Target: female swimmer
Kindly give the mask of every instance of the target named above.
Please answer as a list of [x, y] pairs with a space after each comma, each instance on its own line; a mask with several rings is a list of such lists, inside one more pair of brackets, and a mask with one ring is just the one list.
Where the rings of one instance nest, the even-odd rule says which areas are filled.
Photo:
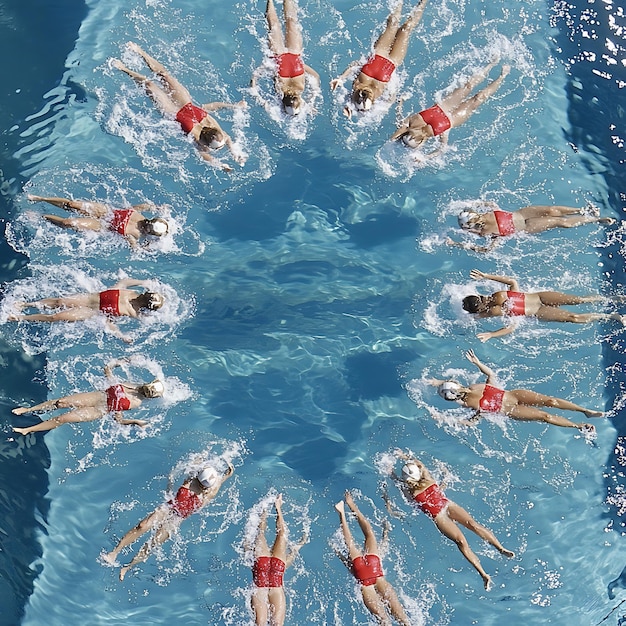
[[116, 421], [123, 425], [136, 425], [142, 427], [146, 426], [148, 422], [141, 420], [123, 418], [123, 412], [138, 408], [142, 403], [144, 399], [162, 397], [165, 390], [163, 382], [158, 379], [146, 384], [122, 383], [114, 382], [113, 372], [114, 368], [121, 365], [123, 361], [115, 360], [108, 363], [104, 368], [105, 374], [112, 384], [105, 391], [96, 391], [74, 394], [51, 400], [29, 407], [20, 407], [12, 410], [13, 414], [18, 415], [37, 412], [52, 411], [66, 408], [71, 410], [52, 418], [30, 427], [22, 428], [13, 427], [14, 431], [24, 435], [34, 432], [48, 431], [66, 423], [74, 423], [94, 421], [111, 413]]
[[[410, 626], [411, 622], [399, 600], [394, 589], [386, 579], [382, 569], [377, 541], [370, 523], [358, 508], [350, 493], [346, 490], [345, 497], [345, 502], [354, 514], [365, 538], [364, 550], [360, 549], [356, 544], [349, 528], [345, 514], [344, 500], [339, 502], [334, 506], [339, 515], [342, 533], [348, 550], [348, 557], [338, 554], [346, 566], [353, 574], [360, 584], [363, 601], [366, 607], [377, 619], [380, 624], [391, 624], [389, 612], [397, 622], [406, 626]], [[387, 525], [383, 537], [384, 542], [388, 529]]]
[[217, 159], [211, 154], [211, 150], [218, 150], [226, 145], [237, 163], [243, 166], [245, 159], [235, 153], [232, 140], [209, 113], [224, 108], [244, 107], [245, 103], [232, 104], [221, 102], [208, 103], [200, 107], [193, 104], [190, 94], [184, 86], [166, 70], [164, 66], [148, 54], [137, 43], [129, 42], [128, 47], [142, 58], [148, 66], [158, 77], [162, 86], [147, 77], [131, 70], [118, 59], [112, 60], [112, 65], [129, 76], [144, 88], [159, 110], [165, 115], [174, 118], [181, 126], [184, 132], [191, 136], [195, 141], [201, 157], [211, 164], [225, 171], [232, 171], [231, 167]]
[[287, 551], [287, 530], [282, 511], [282, 494], [278, 494], [275, 500], [276, 518], [276, 537], [270, 550], [265, 535], [267, 524], [267, 509], [263, 510], [257, 530], [256, 538], [253, 548], [254, 557], [253, 576], [254, 588], [251, 599], [251, 605], [255, 615], [255, 625], [260, 626], [282, 626], [285, 620], [286, 608], [285, 594], [283, 584], [283, 576], [286, 569], [292, 564], [300, 549], [308, 540], [305, 533], [300, 542]]
[[[318, 73], [302, 61], [303, 46], [302, 33], [297, 14], [297, 8], [294, 0], [284, 0], [283, 5], [285, 24], [285, 33], [284, 37], [276, 11], [273, 0], [267, 0], [266, 15], [269, 32], [269, 47], [276, 66], [274, 78], [275, 87], [281, 99], [283, 108], [286, 114], [294, 116], [299, 114], [302, 106], [302, 95], [305, 89], [306, 74], [313, 78], [318, 88], [321, 83]], [[251, 87], [255, 88], [258, 75], [264, 68], [260, 67], [252, 74]]]
[[[404, 2], [400, 0], [393, 11], [387, 18], [386, 27], [374, 45], [374, 54], [360, 70], [353, 83], [351, 95], [351, 105], [344, 106], [344, 114], [350, 119], [352, 115], [352, 105], [359, 112], [369, 111], [376, 100], [383, 94], [395, 70], [403, 61], [407, 53], [410, 36], [413, 30], [421, 20], [427, 0], [421, 0], [419, 4], [415, 6], [404, 24], [400, 25], [400, 19]], [[333, 79], [330, 84], [331, 90], [335, 90], [360, 63], [354, 62], [337, 78]]]
[[428, 158], [439, 154], [448, 141], [448, 129], [462, 125], [474, 113], [479, 106], [495, 93], [510, 70], [510, 66], [504, 64], [500, 76], [472, 97], [471, 91], [487, 78], [488, 74], [498, 62], [492, 62], [469, 79], [465, 85], [454, 90], [439, 103], [425, 110], [411, 115], [404, 119], [396, 132], [391, 136], [391, 140], [401, 140], [406, 146], [414, 149], [420, 147], [424, 141], [432, 137], [438, 137], [441, 144], [438, 150], [428, 154]]
[[130, 287], [144, 287], [149, 285], [151, 281], [137, 280], [128, 278], [119, 281], [110, 288], [104, 291], [95, 293], [75, 294], [66, 296], [47, 298], [32, 302], [20, 303], [16, 305], [22, 310], [27, 308], [48, 309], [63, 309], [53, 313], [25, 314], [15, 314], [8, 317], [8, 321], [22, 321], [51, 322], [66, 321], [71, 322], [85, 320], [102, 313], [106, 316], [106, 328], [113, 334], [126, 342], [131, 342], [130, 338], [122, 334], [117, 325], [112, 322], [111, 318], [124, 316], [137, 318], [147, 311], [155, 311], [161, 308], [165, 301], [163, 295], [150, 291], [139, 293]]
[[[414, 457], [397, 449], [394, 454], [397, 458], [405, 461], [399, 478], [393, 471], [392, 476], [399, 484], [408, 499], [416, 502], [417, 506], [433, 520], [438, 530], [446, 537], [455, 543], [462, 554], [481, 576], [486, 590], [490, 590], [492, 583], [491, 578], [484, 570], [477, 556], [472, 550], [460, 528], [459, 524], [476, 534], [491, 545], [503, 555], [511, 559], [515, 556], [514, 552], [505, 549], [495, 536], [493, 532], [476, 521], [464, 508], [447, 498], [424, 464]], [[390, 500], [386, 498], [389, 512], [396, 515], [392, 509]]]
[[[580, 296], [549, 291], [535, 292], [520, 292], [517, 280], [509, 277], [487, 274], [473, 268], [470, 272], [470, 277], [475, 280], [486, 279], [496, 281], [508, 286], [510, 290], [493, 292], [490, 296], [472, 295], [466, 296], [462, 302], [463, 309], [469, 313], [481, 318], [506, 316], [511, 317], [521, 316], [532, 317], [542, 320], [556, 322], [587, 323], [600, 320], [613, 320], [626, 324], [626, 317], [616, 313], [574, 313], [559, 307], [566, 305], [576, 305], [601, 301], [606, 299], [600, 295]], [[517, 326], [512, 323], [496, 331], [479, 333], [475, 335], [483, 342], [512, 333]]]
[[[161, 505], [142, 520], [132, 529], [125, 534], [113, 550], [102, 557], [108, 564], [115, 565], [117, 557], [120, 551], [134, 542], [141, 536], [149, 531], [153, 531], [153, 535], [141, 548], [128, 565], [121, 567], [118, 578], [123, 581], [128, 571], [137, 564], [146, 561], [153, 549], [168, 540], [185, 518], [198, 511], [214, 499], [223, 483], [233, 474], [234, 468], [229, 462], [226, 470], [222, 475], [211, 465], [207, 466], [194, 476], [187, 478], [177, 491], [175, 498]], [[172, 488], [168, 484], [168, 491]]]
[[461, 229], [487, 239], [487, 244], [483, 246], [466, 243], [459, 243], [447, 237], [446, 244], [478, 252], [489, 252], [505, 237], [521, 232], [534, 234], [557, 228], [572, 228], [586, 224], [595, 223], [610, 225], [615, 224], [616, 220], [612, 218], [603, 218], [598, 215], [591, 215], [585, 214], [584, 209], [562, 206], [532, 205], [510, 212], [501, 210], [497, 203], [490, 201], [480, 201], [480, 204], [491, 210], [482, 213], [472, 210], [462, 210], [458, 216], [458, 222]]
[[28, 199], [32, 202], [46, 202], [62, 209], [79, 213], [82, 217], [63, 218], [55, 215], [45, 214], [44, 218], [53, 224], [62, 228], [68, 228], [80, 231], [108, 231], [116, 233], [124, 237], [133, 249], [137, 246], [140, 238], [148, 236], [163, 237], [169, 232], [169, 223], [162, 217], [148, 218], [141, 213], [142, 210], [158, 211], [160, 207], [156, 205], [146, 203], [132, 206], [125, 209], [113, 209], [105, 203], [88, 201], [75, 200], [57, 197], [45, 197], [28, 194]]
[[478, 359], [473, 351], [468, 350], [465, 357], [487, 376], [486, 384], [472, 384], [466, 387], [456, 381], [429, 379], [429, 384], [438, 387], [438, 393], [444, 400], [457, 402], [464, 406], [475, 410], [475, 415], [462, 423], [466, 425], [473, 424], [485, 413], [501, 413], [515, 420], [522, 421], [537, 421], [568, 428], [576, 428], [584, 432], [595, 432], [594, 426], [588, 423], [575, 423], [566, 418], [549, 413], [536, 407], [547, 407], [583, 413], [588, 418], [605, 416], [603, 412], [586, 408], [569, 401], [528, 390], [516, 389], [506, 391], [497, 386], [496, 374]]

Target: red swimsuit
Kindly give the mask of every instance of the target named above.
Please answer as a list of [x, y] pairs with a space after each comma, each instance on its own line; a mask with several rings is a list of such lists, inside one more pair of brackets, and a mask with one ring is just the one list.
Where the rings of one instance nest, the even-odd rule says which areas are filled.
[[305, 70], [304, 64], [300, 55], [291, 53], [283, 53], [275, 57], [278, 67], [278, 73], [281, 78], [293, 78], [304, 74]]
[[497, 225], [500, 236], [506, 236], [514, 234], [516, 232], [515, 227], [513, 221], [513, 214], [509, 212], [501, 211], [497, 210], [493, 212]]
[[374, 585], [378, 578], [384, 576], [379, 557], [373, 554], [366, 554], [366, 555], [355, 558], [352, 563], [352, 572], [361, 585], [366, 586]]
[[505, 391], [487, 384], [480, 399], [479, 404], [481, 410], [492, 413], [497, 413], [501, 411], [503, 398]]
[[439, 105], [436, 104], [428, 109], [421, 111], [419, 114], [427, 125], [431, 126], [434, 135], [437, 136], [442, 134], [451, 128], [451, 122]]
[[283, 577], [285, 570], [285, 563], [280, 558], [274, 557], [261, 556], [256, 559], [253, 568], [253, 581], [256, 587], [283, 587]]
[[190, 133], [196, 123], [200, 122], [207, 117], [208, 113], [203, 109], [190, 102], [181, 108], [176, 115], [176, 119], [180, 124], [184, 132]]
[[119, 384], [110, 387], [106, 390], [107, 410], [110, 412], [126, 411], [130, 409], [131, 405], [130, 399], [126, 395], [123, 385]]
[[121, 210], [114, 210], [112, 217], [109, 223], [109, 230], [117, 233], [121, 235], [125, 235], [126, 228], [130, 219], [131, 215], [134, 213], [134, 209], [123, 209]]
[[114, 316], [120, 316], [119, 305], [120, 290], [112, 289], [114, 290], [107, 290], [99, 293], [99, 307], [100, 311], [107, 315]]
[[522, 316], [526, 315], [525, 308], [525, 294], [521, 292], [507, 291], [507, 299], [504, 304], [507, 314], [511, 316]]
[[388, 83], [391, 78], [396, 67], [394, 63], [384, 57], [375, 54], [373, 58], [369, 59], [367, 63], [361, 68], [361, 72], [369, 77], [384, 83]]
[[413, 496], [420, 509], [425, 513], [434, 519], [440, 512], [444, 510], [449, 503], [449, 501], [445, 496], [440, 487], [435, 482], [423, 491], [418, 493]]
[[187, 517], [199, 509], [202, 504], [202, 499], [188, 488], [182, 485], [177, 492], [174, 501], [170, 501], [169, 503], [176, 514], [183, 518]]

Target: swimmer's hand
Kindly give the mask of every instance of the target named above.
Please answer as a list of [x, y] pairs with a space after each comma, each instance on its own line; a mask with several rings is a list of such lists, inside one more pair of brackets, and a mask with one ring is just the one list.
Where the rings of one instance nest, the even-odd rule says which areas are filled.
[[343, 111], [344, 116], [345, 116], [350, 120], [352, 117], [352, 111], [350, 107], [348, 106], [344, 106]]
[[494, 337], [493, 333], [487, 332], [481, 332], [476, 335], [477, 338], [483, 343], [484, 343]]
[[341, 78], [336, 78], [332, 80], [331, 79], [330, 85], [331, 91], [334, 91], [337, 87], [343, 83], [343, 79]]
[[242, 100], [238, 102], [234, 105], [236, 108], [245, 109], [249, 106], [248, 105], [246, 101], [242, 99]]
[[474, 279], [475, 280], [479, 280], [485, 278], [486, 278], [486, 274], [476, 269], [472, 269], [469, 274], [470, 278]]

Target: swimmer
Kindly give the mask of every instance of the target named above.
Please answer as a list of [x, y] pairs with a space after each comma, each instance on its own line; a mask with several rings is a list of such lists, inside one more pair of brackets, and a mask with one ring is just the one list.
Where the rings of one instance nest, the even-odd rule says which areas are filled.
[[227, 146], [236, 162], [240, 165], [245, 164], [245, 159], [235, 153], [234, 146], [230, 137], [209, 113], [224, 108], [246, 107], [243, 101], [236, 104], [217, 102], [206, 104], [199, 107], [193, 104], [190, 94], [184, 86], [166, 70], [164, 66], [148, 54], [137, 43], [129, 42], [127, 47], [140, 56], [161, 81], [161, 85], [145, 76], [129, 69], [118, 59], [112, 60], [112, 65], [129, 76], [144, 88], [159, 110], [166, 116], [176, 119], [184, 131], [194, 139], [201, 157], [209, 163], [225, 171], [232, 171], [232, 168], [212, 155], [211, 151]]
[[276, 518], [276, 535], [271, 550], [268, 545], [265, 534], [267, 523], [267, 510], [263, 510], [257, 531], [256, 538], [253, 548], [254, 558], [253, 574], [254, 588], [251, 599], [251, 605], [255, 615], [255, 626], [282, 626], [285, 620], [286, 608], [285, 594], [283, 584], [283, 576], [286, 569], [292, 564], [300, 549], [309, 540], [305, 533], [300, 542], [294, 546], [287, 553], [287, 530], [282, 511], [282, 494], [278, 494], [275, 500]]
[[[276, 90], [281, 98], [283, 109], [287, 115], [294, 116], [300, 114], [307, 73], [315, 82], [318, 88], [320, 84], [320, 78], [317, 72], [302, 61], [303, 44], [302, 33], [297, 14], [297, 7], [294, 0], [284, 0], [283, 5], [285, 25], [285, 33], [284, 37], [276, 11], [273, 0], [267, 0], [266, 15], [269, 32], [269, 48], [276, 65], [274, 80]], [[263, 67], [259, 67], [253, 74], [250, 86], [255, 89], [257, 78]]]
[[466, 387], [453, 380], [445, 380], [429, 379], [429, 384], [437, 387], [439, 396], [448, 401], [452, 401], [475, 410], [475, 414], [470, 418], [460, 423], [464, 425], [471, 425], [477, 422], [484, 413], [501, 413], [512, 419], [519, 421], [536, 421], [567, 428], [575, 428], [583, 432], [595, 433], [594, 425], [587, 423], [575, 423], [564, 417], [549, 413], [535, 407], [547, 407], [583, 413], [587, 418], [604, 417], [604, 412], [585, 408], [570, 401], [522, 389], [504, 390], [499, 387], [495, 373], [478, 359], [473, 351], [469, 350], [465, 353], [466, 358], [480, 370], [487, 377], [486, 384], [472, 384]]
[[[348, 550], [348, 557], [338, 554], [346, 566], [360, 583], [363, 601], [366, 607], [379, 623], [386, 625], [391, 623], [388, 611], [398, 623], [409, 626], [411, 623], [392, 586], [385, 578], [381, 564], [377, 541], [370, 523], [358, 508], [350, 493], [346, 490], [345, 497], [345, 502], [354, 514], [365, 538], [364, 550], [360, 549], [355, 542], [347, 522], [343, 500], [336, 504], [335, 508], [339, 515], [342, 533]], [[383, 541], [385, 541], [388, 529], [388, 524], [383, 534]]]
[[586, 214], [584, 209], [562, 206], [530, 205], [511, 212], [501, 210], [497, 203], [490, 201], [479, 202], [490, 210], [482, 213], [472, 210], [462, 210], [458, 216], [458, 222], [461, 229], [484, 238], [488, 241], [485, 246], [456, 242], [450, 238], [446, 239], [446, 244], [477, 252], [490, 252], [504, 237], [522, 232], [532, 234], [540, 233], [557, 228], [572, 228], [587, 224], [594, 223], [606, 225], [612, 225], [616, 223], [615, 219]]
[[77, 423], [94, 421], [111, 413], [115, 421], [122, 425], [136, 425], [144, 428], [149, 422], [141, 420], [123, 418], [123, 412], [139, 408], [145, 399], [162, 397], [165, 390], [163, 382], [157, 379], [149, 383], [137, 384], [127, 382], [121, 383], [114, 381], [113, 371], [115, 367], [120, 366], [126, 361], [114, 360], [105, 365], [104, 371], [107, 378], [112, 384], [105, 391], [94, 391], [74, 394], [56, 399], [52, 399], [30, 407], [19, 407], [12, 410], [12, 414], [19, 415], [37, 412], [47, 412], [59, 409], [72, 409], [55, 417], [26, 428], [13, 427], [13, 431], [25, 435], [35, 432], [49, 431], [67, 423]]
[[54, 215], [46, 214], [42, 216], [54, 225], [79, 231], [108, 231], [116, 233], [124, 237], [132, 248], [136, 248], [140, 238], [148, 236], [163, 237], [169, 232], [169, 223], [162, 217], [148, 218], [141, 213], [142, 210], [158, 211], [160, 207], [152, 204], [146, 203], [135, 205], [125, 209], [113, 209], [105, 203], [69, 199], [57, 197], [45, 197], [28, 194], [28, 199], [32, 202], [46, 202], [62, 209], [79, 213], [81, 217], [64, 218]]
[[179, 488], [173, 500], [161, 505], [139, 522], [139, 524], [124, 535], [113, 550], [103, 556], [104, 561], [112, 565], [116, 565], [117, 556], [121, 550], [130, 545], [147, 532], [153, 531], [153, 535], [141, 548], [128, 565], [121, 567], [118, 578], [123, 581], [128, 571], [133, 567], [147, 560], [153, 549], [167, 541], [178, 528], [183, 520], [198, 511], [214, 499], [222, 485], [234, 472], [234, 467], [228, 462], [228, 467], [222, 475], [211, 465], [207, 466], [194, 476], [187, 478]]
[[[483, 581], [485, 590], [490, 591], [492, 584], [491, 578], [484, 570], [477, 556], [472, 550], [459, 526], [463, 526], [476, 534], [491, 545], [503, 555], [512, 559], [516, 554], [502, 546], [492, 531], [480, 524], [462, 507], [446, 497], [443, 492], [443, 486], [438, 485], [424, 464], [413, 456], [396, 449], [394, 455], [405, 462], [399, 478], [392, 470], [392, 478], [398, 482], [402, 491], [409, 500], [415, 501], [418, 507], [433, 520], [438, 530], [446, 537], [455, 543], [462, 554], [480, 575]], [[387, 506], [390, 513], [397, 516], [391, 507], [391, 501], [386, 497]]]
[[[364, 112], [370, 110], [373, 104], [384, 92], [396, 68], [401, 65], [407, 53], [410, 36], [413, 30], [421, 20], [427, 0], [422, 0], [415, 6], [404, 24], [400, 25], [400, 19], [404, 2], [400, 0], [393, 11], [387, 18], [386, 27], [374, 45], [374, 54], [360, 70], [353, 83], [352, 88], [350, 105], [345, 106], [343, 112], [348, 118], [352, 118], [352, 106], [359, 112]], [[331, 81], [330, 86], [333, 91], [346, 80], [348, 76], [360, 63], [354, 62], [338, 77]]]
[[454, 90], [439, 103], [427, 109], [409, 116], [401, 122], [400, 126], [391, 137], [391, 141], [400, 140], [408, 147], [414, 149], [421, 146], [423, 142], [432, 137], [437, 137], [441, 143], [439, 149], [425, 156], [429, 158], [439, 154], [448, 141], [448, 130], [461, 125], [474, 113], [479, 106], [495, 93], [510, 70], [510, 66], [503, 65], [500, 76], [475, 95], [471, 95], [471, 91], [487, 78], [488, 74], [497, 63], [494, 61], [469, 79], [465, 85]]
[[137, 318], [149, 311], [156, 311], [163, 306], [165, 300], [162, 294], [146, 290], [140, 294], [131, 287], [147, 287], [151, 281], [130, 279], [119, 280], [115, 285], [102, 292], [78, 294], [42, 299], [34, 302], [16, 303], [20, 310], [29, 308], [44, 309], [63, 309], [52, 313], [26, 314], [12, 314], [6, 320], [12, 321], [58, 322], [63, 321], [72, 322], [86, 320], [101, 313], [106, 316], [106, 326], [107, 330], [129, 344], [133, 339], [122, 334], [119, 327], [110, 319], [116, 317], [128, 317]]
[[[579, 296], [550, 291], [534, 292], [520, 292], [517, 280], [509, 277], [487, 274], [473, 268], [470, 272], [470, 277], [475, 280], [485, 279], [499, 282], [508, 286], [510, 290], [493, 292], [490, 296], [470, 295], [463, 299], [462, 306], [465, 311], [480, 318], [498, 317], [502, 316], [513, 317], [533, 317], [543, 321], [581, 323], [613, 320], [625, 325], [626, 317], [616, 313], [574, 313], [559, 307], [566, 305], [576, 305], [601, 301], [606, 299], [599, 295]], [[477, 333], [477, 337], [482, 342], [512, 333], [517, 328], [513, 322], [496, 331]]]

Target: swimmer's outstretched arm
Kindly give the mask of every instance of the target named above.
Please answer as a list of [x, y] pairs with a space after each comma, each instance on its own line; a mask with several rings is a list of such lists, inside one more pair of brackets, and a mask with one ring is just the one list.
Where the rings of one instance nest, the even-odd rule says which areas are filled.
[[320, 87], [321, 85], [321, 80], [319, 75], [314, 69], [309, 66], [305, 64], [304, 63], [304, 68], [306, 73], [307, 73], [317, 82], [317, 86]]
[[216, 158], [205, 150], [199, 150], [201, 158], [203, 159], [213, 166], [226, 172], [232, 172], [233, 168]]
[[225, 108], [233, 108], [231, 109], [240, 108], [247, 108], [247, 103], [243, 100], [236, 103], [216, 102], [203, 104], [201, 108], [208, 112], [216, 111]]
[[231, 138], [228, 134], [224, 132], [225, 143], [229, 150], [235, 162], [242, 166], [246, 163], [246, 159], [243, 155], [239, 154], [235, 151], [235, 148]]
[[132, 337], [128, 336], [129, 335], [124, 335], [117, 325], [110, 320], [108, 318], [105, 323], [106, 329], [112, 334], [126, 343], [133, 343]]
[[143, 428], [148, 425], [148, 422], [143, 420], [123, 418], [123, 414], [120, 412], [115, 412], [114, 417], [115, 421], [122, 425], [135, 425]]
[[351, 63], [348, 67], [340, 76], [336, 78], [331, 80], [330, 85], [331, 90], [334, 91], [339, 85], [343, 83], [351, 72], [359, 65], [359, 61], [354, 61], [356, 62]]
[[484, 273], [476, 269], [472, 269], [470, 272], [470, 277], [475, 280], [485, 279], [494, 281], [499, 282], [508, 286], [514, 291], [519, 291], [519, 285], [516, 279], [509, 277]]
[[516, 328], [516, 324], [511, 324], [510, 326], [506, 326], [496, 331], [479, 333], [475, 336], [483, 343], [493, 338], [498, 338], [512, 333]]
[[480, 253], [486, 253], [492, 251], [500, 242], [498, 237], [489, 236], [487, 245], [480, 245], [474, 244], [467, 242], [458, 242], [454, 240], [449, 237], [446, 238], [445, 243], [450, 246], [454, 247], [458, 247], [467, 250], [471, 250]]
[[495, 385], [497, 378], [495, 372], [489, 367], [481, 362], [475, 354], [473, 350], [469, 349], [465, 354], [466, 358], [480, 370], [487, 378], [486, 383], [490, 385]]
[[120, 280], [111, 287], [111, 289], [120, 289], [137, 286], [146, 287], [150, 285], [151, 281], [142, 279], [136, 279], [126, 278]]

